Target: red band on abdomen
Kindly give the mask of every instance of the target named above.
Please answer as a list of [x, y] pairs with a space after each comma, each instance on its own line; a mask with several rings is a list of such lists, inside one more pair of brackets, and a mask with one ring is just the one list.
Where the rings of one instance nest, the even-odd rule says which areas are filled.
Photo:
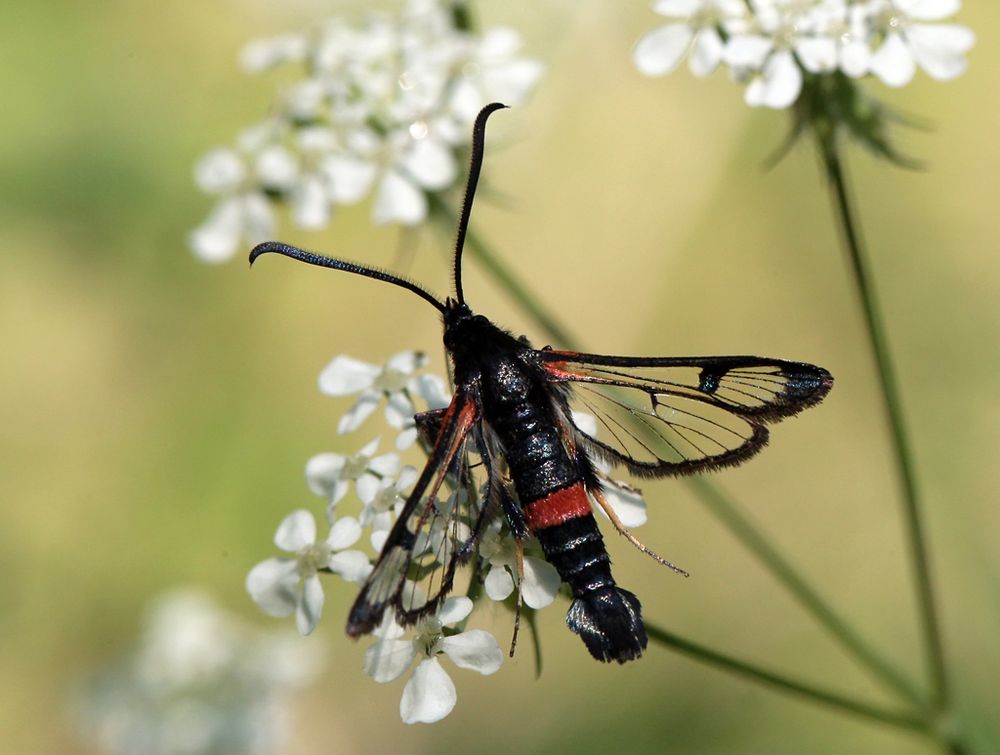
[[591, 513], [591, 506], [584, 487], [582, 483], [578, 482], [568, 487], [558, 490], [543, 498], [539, 499], [524, 506], [524, 511], [529, 528], [534, 531], [554, 526], [575, 518], [581, 517]]

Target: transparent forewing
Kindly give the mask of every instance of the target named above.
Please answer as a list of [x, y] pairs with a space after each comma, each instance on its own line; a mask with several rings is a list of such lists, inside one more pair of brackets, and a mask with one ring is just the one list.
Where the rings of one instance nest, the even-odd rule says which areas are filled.
[[473, 555], [475, 543], [484, 525], [483, 509], [468, 448], [478, 419], [475, 405], [465, 393], [457, 393], [451, 405], [442, 416], [440, 431], [424, 468], [387, 538], [377, 562], [350, 612], [347, 629], [349, 635], [356, 636], [374, 631], [387, 609], [392, 608], [397, 623], [411, 624], [435, 609], [451, 590], [457, 566]]
[[655, 475], [681, 474], [741, 462], [761, 449], [769, 436], [764, 424], [789, 416], [823, 399], [833, 382], [828, 372], [814, 365], [753, 357], [663, 358], [630, 358], [551, 351], [536, 352], [552, 380], [573, 385], [568, 397], [571, 408], [591, 414], [597, 419], [599, 440], [580, 430], [588, 446], [614, 463], [623, 464], [638, 474]]

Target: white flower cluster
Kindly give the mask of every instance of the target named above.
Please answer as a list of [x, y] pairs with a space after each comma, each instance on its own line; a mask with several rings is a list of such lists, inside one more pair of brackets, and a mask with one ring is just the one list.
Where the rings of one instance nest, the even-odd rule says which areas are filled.
[[[270, 558], [256, 565], [247, 576], [246, 587], [254, 601], [270, 616], [295, 615], [300, 633], [311, 634], [320, 618], [325, 599], [319, 573], [330, 572], [355, 585], [364, 581], [371, 572], [373, 555], [380, 550], [418, 475], [414, 466], [404, 466], [398, 452], [378, 454], [378, 437], [353, 454], [320, 453], [308, 461], [305, 474], [310, 490], [325, 500], [329, 534], [320, 539], [314, 517], [308, 510], [295, 510], [280, 523], [274, 543], [289, 556]], [[387, 614], [364, 658], [364, 670], [378, 682], [390, 682], [402, 676], [420, 658], [404, 687], [399, 715], [405, 723], [431, 723], [446, 717], [457, 703], [457, 690], [437, 657], [443, 655], [460, 667], [490, 675], [499, 669], [504, 656], [495, 638], [483, 629], [456, 631], [449, 627], [468, 618], [474, 604], [466, 597], [451, 597], [414, 627], [404, 630]], [[358, 429], [384, 401], [386, 423], [397, 432], [396, 446], [400, 451], [412, 445], [418, 434], [413, 418], [416, 398], [428, 409], [444, 408], [450, 400], [442, 378], [417, 371], [427, 363], [423, 354], [407, 350], [392, 357], [381, 367], [343, 355], [335, 358], [320, 374], [320, 391], [335, 397], [357, 395], [354, 404], [342, 415], [337, 430], [343, 434]], [[338, 514], [353, 486], [361, 510], [357, 517]], [[354, 548], [367, 529], [371, 554]], [[448, 549], [423, 539], [423, 546], [436, 553], [446, 553]], [[547, 599], [552, 602], [560, 583], [556, 574]]]
[[272, 237], [276, 224], [275, 199], [289, 203], [294, 224], [305, 229], [325, 228], [336, 205], [354, 204], [374, 193], [373, 214], [375, 222], [414, 225], [424, 221], [428, 210], [427, 193], [451, 188], [459, 176], [459, 152], [468, 146], [470, 127], [481, 107], [492, 100], [514, 105], [524, 100], [543, 73], [540, 63], [518, 57], [521, 37], [510, 28], [494, 28], [479, 36], [454, 28], [450, 10], [434, 0], [411, 0], [398, 16], [373, 15], [361, 28], [333, 19], [311, 34], [289, 35], [250, 43], [241, 56], [244, 69], [254, 73], [291, 65], [304, 67], [305, 77], [287, 86], [274, 107], [274, 115], [239, 134], [235, 147], [218, 148], [205, 155], [195, 167], [195, 181], [203, 191], [219, 198], [207, 220], [191, 234], [190, 243], [196, 255], [206, 262], [226, 262], [240, 248]]
[[92, 743], [94, 752], [125, 755], [141, 752], [148, 755], [237, 753], [261, 754], [287, 751], [291, 741], [293, 695], [323, 671], [324, 659], [321, 646], [304, 643], [292, 632], [262, 631], [223, 611], [207, 594], [191, 589], [174, 591], [153, 601], [138, 649], [88, 681], [80, 704], [82, 734]]
[[642, 73], [653, 77], [671, 72], [688, 55], [690, 70], [697, 76], [707, 76], [724, 63], [730, 67], [734, 80], [746, 84], [745, 99], [748, 105], [786, 108], [798, 99], [806, 75], [839, 72], [854, 79], [872, 74], [891, 87], [903, 86], [912, 79], [918, 66], [934, 79], [947, 80], [960, 75], [966, 68], [965, 55], [976, 41], [973, 32], [962, 25], [936, 23], [958, 12], [961, 0], [659, 0], [652, 5], [655, 12], [670, 19], [669, 23], [642, 36], [633, 52], [634, 63]]
[[[303, 509], [293, 511], [280, 524], [273, 542], [289, 555], [267, 559], [251, 569], [246, 581], [247, 591], [264, 612], [277, 617], [295, 615], [299, 632], [310, 635], [320, 621], [324, 600], [321, 573], [330, 573], [358, 586], [371, 574], [374, 555], [380, 551], [418, 475], [414, 466], [404, 466], [398, 452], [379, 454], [377, 437], [352, 455], [321, 453], [310, 459], [305, 467], [309, 489], [325, 500], [329, 532], [321, 539], [313, 514]], [[364, 659], [364, 668], [377, 682], [390, 682], [402, 676], [419, 659], [415, 669], [405, 686], [399, 710], [404, 723], [431, 723], [445, 717], [455, 707], [457, 690], [438, 659], [444, 655], [457, 666], [490, 675], [499, 669], [504, 655], [494, 637], [485, 631], [452, 628], [466, 621], [475, 606], [467, 597], [453, 596], [411, 629], [401, 628], [388, 613]], [[324, 393], [338, 397], [357, 395], [354, 403], [341, 417], [338, 429], [341, 433], [355, 431], [385, 402], [385, 422], [397, 432], [396, 449], [410, 447], [417, 435], [413, 417], [417, 398], [428, 409], [444, 408], [450, 400], [442, 378], [417, 371], [427, 363], [423, 355], [409, 350], [392, 356], [383, 367], [340, 355], [321, 372], [320, 387]], [[506, 601], [516, 589], [528, 609], [542, 609], [553, 602], [562, 583], [554, 567], [542, 558], [538, 544], [528, 544], [528, 552], [519, 558], [517, 545], [499, 518], [490, 524], [477, 544], [485, 596], [494, 601]], [[441, 567], [454, 551], [454, 538], [464, 539], [470, 532], [467, 522], [441, 521], [417, 537], [414, 549], [432, 555]], [[632, 527], [645, 523], [645, 505], [637, 490], [605, 477], [605, 496], [624, 525]], [[590, 434], [596, 433], [597, 423], [592, 417], [576, 413], [573, 420]], [[352, 488], [360, 508], [357, 517], [341, 513]], [[437, 508], [450, 512], [461, 492], [457, 491]], [[417, 606], [422, 602], [419, 585], [407, 584]], [[355, 548], [367, 530], [369, 551]]]

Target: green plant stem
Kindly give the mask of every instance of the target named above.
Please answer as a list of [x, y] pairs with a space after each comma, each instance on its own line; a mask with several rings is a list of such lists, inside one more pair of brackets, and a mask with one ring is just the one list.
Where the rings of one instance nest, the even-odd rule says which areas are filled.
[[837, 613], [763, 535], [721, 490], [699, 476], [685, 480], [698, 497], [709, 509], [771, 572], [812, 616], [851, 654], [881, 681], [914, 706], [923, 707], [926, 703], [924, 697], [912, 682], [881, 656], [848, 624]]
[[944, 654], [927, 546], [921, 516], [922, 503], [914, 468], [912, 451], [905, 425], [900, 394], [888, 346], [885, 329], [859, 228], [853, 211], [836, 133], [817, 129], [817, 143], [821, 154], [839, 228], [850, 263], [854, 282], [862, 304], [870, 348], [878, 370], [886, 418], [891, 434], [895, 465], [902, 494], [903, 514], [915, 584], [918, 608], [923, 635], [927, 666], [930, 671], [932, 693], [931, 706], [938, 711], [948, 711], [950, 705]]
[[[692, 489], [711, 511], [749, 550], [753, 552], [828, 632], [842, 644], [863, 666], [904, 699], [918, 706], [924, 705], [920, 693], [905, 677], [866, 643], [807, 582], [752, 523], [740, 514], [735, 506], [718, 488], [701, 477], [688, 479]], [[524, 287], [483, 240], [470, 229], [466, 239], [477, 260], [535, 321], [560, 347], [579, 349], [579, 345]], [[454, 214], [441, 200], [432, 196], [432, 210], [451, 228], [456, 221]]]
[[792, 679], [761, 667], [739, 660], [655, 626], [646, 622], [646, 630], [650, 638], [685, 655], [707, 664], [717, 667], [759, 683], [832, 707], [841, 711], [902, 728], [935, 736], [925, 719], [920, 715], [886, 708], [853, 699], [807, 683]]

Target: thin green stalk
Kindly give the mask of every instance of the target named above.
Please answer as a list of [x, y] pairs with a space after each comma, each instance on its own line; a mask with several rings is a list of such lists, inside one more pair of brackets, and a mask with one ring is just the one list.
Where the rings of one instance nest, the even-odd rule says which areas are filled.
[[681, 637], [646, 622], [647, 634], [658, 642], [692, 658], [760, 683], [834, 708], [838, 710], [890, 725], [934, 736], [934, 732], [922, 716], [908, 712], [895, 710], [856, 700], [807, 683], [789, 678], [777, 673], [737, 659]]
[[[863, 666], [904, 699], [918, 706], [923, 706], [923, 700], [918, 690], [897, 670], [865, 642], [779, 553], [750, 521], [740, 515], [734, 505], [712, 484], [701, 478], [690, 478], [691, 487], [714, 515], [750, 550], [754, 553], [829, 633], [841, 643]], [[477, 234], [470, 230], [466, 241], [476, 257], [501, 285], [560, 347], [579, 349], [579, 345], [524, 287]], [[454, 213], [441, 201], [432, 196], [433, 210], [451, 226], [455, 223]]]
[[889, 350], [886, 333], [866, 255], [852, 205], [835, 132], [816, 130], [818, 147], [823, 158], [826, 176], [839, 228], [849, 259], [854, 282], [863, 308], [869, 343], [879, 374], [884, 407], [891, 434], [895, 465], [902, 492], [903, 514], [915, 584], [927, 663], [931, 675], [932, 706], [939, 711], [947, 711], [950, 705], [944, 654], [928, 552], [921, 516], [922, 503], [914, 467], [910, 441], [905, 425], [900, 394]]
[[851, 626], [847, 624], [791, 564], [738, 509], [718, 487], [699, 477], [687, 478], [689, 486], [709, 509], [771, 572], [815, 619], [859, 661], [880, 680], [906, 700], [918, 708], [926, 704], [924, 697], [908, 678], [876, 652]]

